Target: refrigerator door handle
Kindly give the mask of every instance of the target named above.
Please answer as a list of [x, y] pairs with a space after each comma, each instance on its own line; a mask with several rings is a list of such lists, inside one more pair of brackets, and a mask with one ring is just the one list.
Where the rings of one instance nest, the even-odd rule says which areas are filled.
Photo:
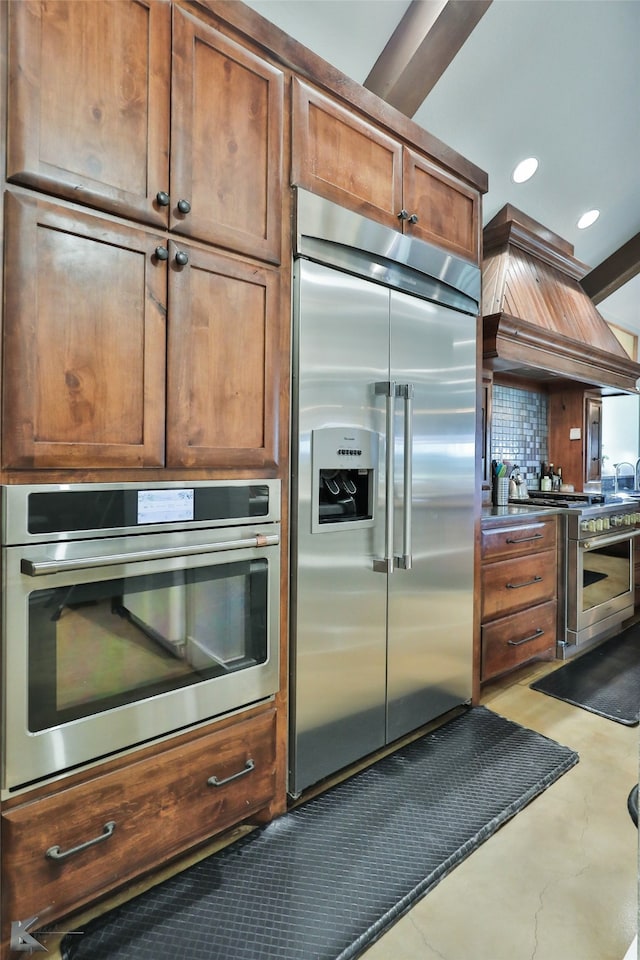
[[373, 571], [389, 574], [393, 573], [394, 567], [393, 545], [394, 541], [394, 457], [395, 441], [394, 428], [396, 385], [394, 381], [375, 382], [375, 394], [385, 396], [386, 401], [385, 492], [385, 538], [384, 557], [373, 559]]
[[394, 558], [395, 566], [401, 569], [409, 570], [412, 566], [412, 498], [413, 454], [413, 406], [414, 384], [398, 384], [395, 395], [402, 397], [404, 401], [404, 421], [403, 482], [403, 539], [402, 554]]

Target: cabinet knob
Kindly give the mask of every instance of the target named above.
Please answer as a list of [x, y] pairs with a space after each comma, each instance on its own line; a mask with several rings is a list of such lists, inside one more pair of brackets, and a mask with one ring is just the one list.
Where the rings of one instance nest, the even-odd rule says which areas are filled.
[[189, 260], [187, 253], [183, 251], [177, 251], [175, 255], [175, 261], [178, 265], [183, 266], [187, 264]]
[[417, 215], [416, 214], [412, 214], [409, 218], [409, 222], [413, 224], [418, 223], [419, 219]]
[[189, 201], [185, 199], [180, 199], [177, 204], [177, 208], [180, 213], [184, 214], [188, 214], [191, 210], [191, 205]]
[[157, 259], [163, 261], [168, 259], [169, 253], [168, 249], [162, 246], [155, 247], [155, 255]]
[[403, 220], [408, 220], [410, 215], [409, 214], [407, 210], [403, 209], [399, 212], [398, 217], [398, 219]]
[[156, 200], [159, 206], [164, 207], [169, 205], [170, 201], [169, 194], [164, 191], [159, 191], [156, 195]]

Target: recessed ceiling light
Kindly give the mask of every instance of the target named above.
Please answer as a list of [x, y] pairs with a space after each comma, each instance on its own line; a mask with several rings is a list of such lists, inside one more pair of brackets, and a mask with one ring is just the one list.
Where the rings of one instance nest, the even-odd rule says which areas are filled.
[[538, 168], [538, 160], [534, 157], [530, 157], [518, 163], [513, 172], [512, 179], [515, 183], [523, 183], [532, 177]]
[[577, 222], [577, 227], [580, 229], [584, 229], [592, 225], [598, 218], [600, 214], [600, 210], [594, 209], [584, 213]]

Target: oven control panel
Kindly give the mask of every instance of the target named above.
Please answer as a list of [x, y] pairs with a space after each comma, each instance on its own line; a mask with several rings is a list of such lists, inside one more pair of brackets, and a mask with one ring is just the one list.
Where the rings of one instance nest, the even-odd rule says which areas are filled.
[[616, 512], [581, 518], [579, 526], [579, 536], [586, 536], [618, 530], [625, 527], [632, 527], [640, 523], [640, 510], [625, 510], [621, 513], [618, 509]]

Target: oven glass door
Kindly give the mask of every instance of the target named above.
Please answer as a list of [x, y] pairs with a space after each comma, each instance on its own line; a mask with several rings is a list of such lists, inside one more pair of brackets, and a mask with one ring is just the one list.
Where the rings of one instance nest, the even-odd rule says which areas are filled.
[[139, 700], [264, 663], [268, 653], [268, 619], [267, 560], [254, 559], [198, 568], [110, 579], [96, 583], [77, 582], [70, 586], [32, 590], [28, 599], [28, 730], [36, 732]]
[[[274, 545], [225, 549], [170, 557], [172, 534], [165, 538], [134, 538], [136, 553], [153, 555], [159, 541], [163, 558], [116, 564], [80, 560], [76, 571], [63, 568], [74, 545], [56, 547], [63, 556], [60, 572], [25, 576], [25, 556], [33, 558], [35, 546], [7, 548], [4, 553], [7, 600], [4, 617], [6, 675], [13, 677], [6, 694], [4, 787], [9, 789], [247, 705], [275, 693], [278, 684], [279, 548]], [[83, 542], [83, 554], [105, 550], [105, 542]], [[238, 533], [224, 532], [224, 538], [243, 537], [241, 528]]]
[[594, 540], [592, 548], [582, 550], [582, 584], [580, 608], [583, 616], [629, 593], [633, 586], [633, 541], [629, 538], [625, 538], [600, 546]]

